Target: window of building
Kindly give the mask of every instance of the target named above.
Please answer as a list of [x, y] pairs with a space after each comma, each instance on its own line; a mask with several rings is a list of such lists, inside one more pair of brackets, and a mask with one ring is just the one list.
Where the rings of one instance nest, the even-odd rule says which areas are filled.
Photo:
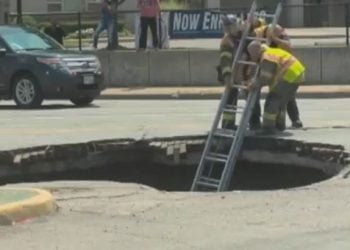
[[46, 0], [47, 2], [47, 11], [50, 12], [61, 12], [63, 9], [63, 0]]

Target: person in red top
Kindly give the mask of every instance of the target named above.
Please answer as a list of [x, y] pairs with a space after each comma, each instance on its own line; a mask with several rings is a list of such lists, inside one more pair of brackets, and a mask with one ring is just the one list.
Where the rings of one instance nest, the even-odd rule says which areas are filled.
[[138, 7], [140, 11], [141, 19], [141, 31], [139, 44], [139, 48], [142, 49], [146, 49], [147, 38], [147, 34], [148, 26], [151, 30], [151, 31], [153, 39], [153, 44], [154, 48], [158, 48], [159, 38], [158, 40], [157, 27], [157, 20], [160, 14], [161, 9], [159, 0], [138, 0]]

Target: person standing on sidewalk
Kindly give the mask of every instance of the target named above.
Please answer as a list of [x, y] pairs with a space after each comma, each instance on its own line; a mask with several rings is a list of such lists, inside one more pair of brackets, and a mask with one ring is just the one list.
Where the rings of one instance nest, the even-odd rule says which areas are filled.
[[140, 21], [141, 27], [141, 31], [139, 45], [140, 50], [145, 50], [147, 45], [147, 38], [148, 26], [150, 29], [152, 34], [153, 42], [153, 47], [158, 49], [159, 41], [157, 29], [158, 18], [160, 17], [160, 10], [161, 12], [160, 4], [159, 0], [138, 0], [138, 7], [140, 11], [140, 15], [141, 17]]
[[105, 0], [102, 2], [101, 11], [101, 19], [97, 28], [94, 35], [93, 41], [93, 45], [94, 49], [97, 49], [98, 45], [98, 40], [101, 33], [105, 30], [107, 30], [108, 38], [108, 44], [107, 49], [111, 48], [113, 40], [113, 36], [115, 31], [115, 17], [113, 9], [111, 0]]

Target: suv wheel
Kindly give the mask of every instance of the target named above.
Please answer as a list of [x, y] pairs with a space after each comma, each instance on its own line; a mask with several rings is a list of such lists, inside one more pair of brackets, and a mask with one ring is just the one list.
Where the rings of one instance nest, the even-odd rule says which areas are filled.
[[93, 102], [94, 100], [94, 98], [90, 97], [75, 97], [77, 98], [72, 98], [70, 99], [72, 103], [78, 106], [86, 106]]
[[41, 104], [43, 100], [43, 96], [40, 88], [37, 82], [32, 76], [28, 75], [22, 75], [17, 77], [16, 77], [13, 84], [13, 93], [14, 99], [17, 105], [18, 106], [22, 108], [35, 108], [40, 107]]

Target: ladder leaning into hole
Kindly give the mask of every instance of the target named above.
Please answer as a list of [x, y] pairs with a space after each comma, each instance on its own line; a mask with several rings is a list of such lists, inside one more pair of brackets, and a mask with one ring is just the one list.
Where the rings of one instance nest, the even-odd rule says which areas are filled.
[[[215, 191], [226, 191], [229, 187], [237, 160], [240, 153], [244, 138], [246, 134], [250, 118], [260, 89], [250, 91], [244, 107], [241, 108], [237, 106], [228, 105], [228, 98], [231, 88], [244, 88], [244, 86], [238, 85], [226, 86], [220, 104], [207, 140], [191, 189], [191, 191], [200, 191], [204, 190]], [[240, 61], [241, 57], [247, 42], [254, 40], [258, 40], [264, 42], [268, 45], [272, 42], [268, 39], [257, 39], [249, 36], [251, 25], [252, 25], [250, 17], [244, 30], [232, 64], [232, 72], [235, 72], [237, 65], [241, 64], [255, 66], [255, 72], [253, 80], [254, 82], [258, 75], [260, 65], [250, 61]], [[237, 130], [222, 129], [218, 127], [221, 118], [224, 112], [238, 113], [240, 110], [242, 113]], [[271, 25], [274, 29], [278, 21], [282, 8], [281, 2], [279, 3], [274, 14], [264, 14], [264, 17], [272, 19]], [[249, 17], [255, 16], [261, 18], [261, 14], [256, 14], [257, 5], [254, 0], [249, 13]], [[218, 152], [220, 147], [226, 146], [227, 144], [230, 151], [224, 153]], [[216, 147], [216, 151], [212, 149]], [[233, 82], [232, 77], [230, 82]]]

